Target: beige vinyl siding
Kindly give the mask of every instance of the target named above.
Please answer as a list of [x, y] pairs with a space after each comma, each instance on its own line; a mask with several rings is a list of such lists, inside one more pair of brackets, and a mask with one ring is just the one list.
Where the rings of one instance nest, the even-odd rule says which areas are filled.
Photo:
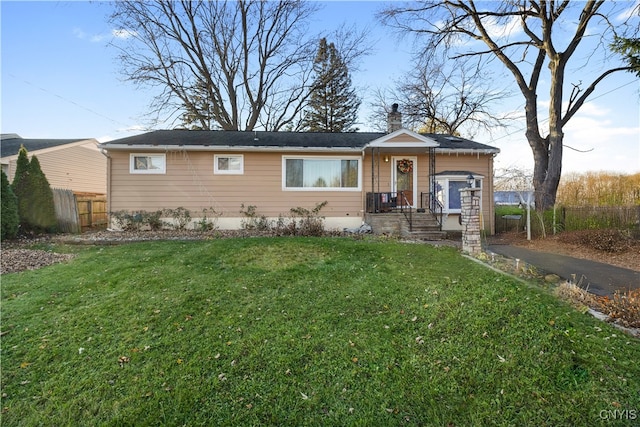
[[224, 217], [240, 217], [241, 206], [256, 206], [256, 214], [271, 217], [289, 214], [291, 208], [300, 207], [312, 209], [319, 203], [329, 202], [320, 214], [328, 217], [361, 216], [361, 193], [357, 191], [299, 191], [283, 190], [282, 178], [283, 156], [299, 156], [301, 153], [263, 153], [251, 152], [243, 153], [245, 172], [241, 175], [214, 174], [214, 154], [236, 154], [224, 151], [208, 152], [171, 151], [166, 153], [166, 174], [131, 174], [129, 168], [130, 152], [111, 152], [110, 210], [114, 212], [121, 210], [133, 211], [138, 210], [153, 211], [161, 209], [183, 207], [190, 210], [194, 218], [205, 208], [213, 208]]
[[437, 154], [436, 159], [436, 173], [447, 171], [469, 171], [483, 176], [482, 185], [482, 206], [483, 228], [493, 234], [494, 232], [494, 224], [493, 181], [493, 155], [461, 154], [446, 154]]
[[419, 143], [423, 141], [413, 136], [403, 133], [402, 134], [396, 135], [396, 136], [385, 140], [385, 142], [390, 143], [395, 143], [412, 142]]
[[[482, 201], [483, 225], [484, 229], [494, 231], [494, 225], [493, 214], [494, 210], [493, 201], [493, 155], [461, 154], [447, 154], [437, 153], [436, 158], [436, 168], [435, 173], [446, 171], [470, 171], [483, 176]], [[418, 172], [417, 185], [417, 195], [416, 206], [419, 207], [420, 201], [420, 193], [430, 193], [429, 182], [429, 154], [404, 154], [400, 152], [387, 152], [380, 154], [378, 170], [378, 158], [377, 153], [374, 157], [373, 173], [376, 178], [372, 187], [371, 175], [372, 171], [371, 154], [367, 153], [364, 160], [363, 169], [363, 196], [368, 192], [384, 192], [391, 191], [392, 167], [392, 157], [417, 157], [417, 168]], [[453, 214], [448, 228], [455, 229], [459, 228], [457, 214]], [[385, 155], [389, 157], [389, 162], [384, 162]], [[363, 207], [365, 202], [363, 198]]]
[[[130, 174], [130, 152], [112, 150], [109, 155], [111, 159], [109, 189], [109, 212], [142, 210], [150, 212], [162, 209], [182, 207], [188, 209], [194, 218], [198, 218], [204, 208], [213, 208], [224, 219], [241, 218], [241, 207], [255, 206], [258, 215], [270, 218], [290, 215], [290, 208], [301, 207], [311, 210], [318, 204], [327, 201], [327, 205], [320, 213], [328, 219], [362, 219], [366, 192], [391, 192], [392, 157], [416, 157], [418, 207], [421, 192], [429, 192], [429, 154], [403, 154], [401, 150], [380, 155], [380, 169], [376, 155], [373, 171], [376, 178], [372, 189], [372, 171], [371, 152], [360, 158], [362, 174], [361, 191], [345, 190], [283, 190], [283, 158], [313, 156], [332, 158], [354, 158], [354, 153], [348, 155], [289, 152], [270, 153], [260, 152], [233, 152], [223, 151], [174, 151], [166, 152], [166, 174]], [[493, 155], [449, 154], [437, 153], [436, 158], [436, 173], [448, 170], [471, 171], [484, 177], [482, 195], [484, 228], [493, 232], [493, 210], [492, 195]], [[243, 154], [243, 175], [214, 174], [214, 154]], [[457, 227], [457, 215], [449, 215], [453, 230]], [[386, 154], [390, 162], [383, 162]]]
[[[107, 178], [107, 159], [98, 149], [93, 142], [82, 145], [77, 145], [39, 151], [29, 153], [30, 159], [34, 154], [38, 159], [42, 170], [52, 188], [70, 189], [75, 192], [97, 193], [105, 194], [107, 190], [106, 186]], [[17, 156], [9, 161], [9, 170], [8, 177], [12, 182], [15, 174]]]
[[[393, 158], [415, 158], [417, 171], [417, 191], [418, 199], [421, 192], [429, 192], [429, 158], [428, 154], [404, 154], [400, 152], [393, 152], [381, 154], [379, 160], [379, 170], [378, 167], [378, 158], [377, 153], [374, 157], [373, 173], [375, 177], [373, 190], [372, 188], [371, 175], [372, 171], [371, 154], [367, 153], [364, 162], [364, 173], [363, 192], [386, 192], [391, 191], [392, 185], [391, 181], [393, 174]], [[389, 162], [384, 161], [385, 156], [388, 156]], [[419, 199], [417, 201], [419, 206]], [[378, 176], [379, 171], [379, 180]]]

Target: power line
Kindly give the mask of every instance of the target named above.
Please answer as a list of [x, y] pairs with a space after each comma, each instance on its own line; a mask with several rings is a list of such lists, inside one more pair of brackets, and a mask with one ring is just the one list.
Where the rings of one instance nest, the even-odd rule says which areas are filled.
[[92, 109], [78, 103], [63, 96], [49, 90], [41, 87], [24, 79], [19, 78], [9, 72], [9, 76], [24, 83], [50, 95], [58, 98], [81, 109], [108, 120], [114, 123], [126, 127], [130, 125], [117, 120], [107, 116]]

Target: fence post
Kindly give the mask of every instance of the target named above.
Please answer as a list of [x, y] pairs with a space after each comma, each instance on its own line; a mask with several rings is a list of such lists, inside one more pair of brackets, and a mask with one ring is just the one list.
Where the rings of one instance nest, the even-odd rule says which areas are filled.
[[93, 211], [93, 200], [90, 200], [88, 204], [88, 212], [89, 224], [89, 228], [92, 228], [94, 224]]

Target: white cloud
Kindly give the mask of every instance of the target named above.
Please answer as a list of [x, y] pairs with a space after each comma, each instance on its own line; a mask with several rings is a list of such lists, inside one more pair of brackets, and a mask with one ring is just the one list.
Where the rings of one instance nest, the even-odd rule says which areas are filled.
[[635, 2], [631, 3], [629, 3], [629, 7], [623, 10], [621, 13], [616, 16], [617, 21], [620, 22], [624, 22], [629, 19], [633, 17], [637, 17], [638, 15], [638, 11], [640, 8], [640, 1], [636, 0]]
[[116, 38], [123, 39], [128, 39], [128, 38], [136, 36], [138, 34], [134, 31], [133, 31], [125, 29], [113, 29], [111, 33], [112, 36]]
[[484, 21], [484, 25], [492, 39], [496, 39], [505, 38], [507, 39], [518, 35], [522, 33], [522, 29], [519, 17], [514, 16], [508, 21], [504, 23], [499, 23], [494, 19], [488, 19]]
[[73, 28], [73, 35], [79, 39], [84, 40], [88, 39], [90, 42], [95, 43], [101, 42], [110, 37], [121, 39], [127, 39], [138, 34], [134, 31], [123, 29], [113, 29], [109, 34], [101, 33], [90, 35], [80, 28]]
[[85, 39], [87, 35], [82, 29], [78, 28], [74, 28], [73, 31], [72, 30], [74, 36], [80, 39]]
[[[599, 101], [585, 103], [577, 114], [564, 127], [563, 173], [591, 171], [614, 171], [624, 173], [640, 173], [640, 121], [627, 118], [614, 107], [599, 99]], [[529, 169], [533, 168], [533, 157], [523, 131], [513, 131], [505, 138], [498, 135], [492, 144], [491, 139], [478, 139], [498, 148], [502, 151], [496, 158], [496, 169], [512, 168]], [[549, 102], [541, 102], [541, 110], [547, 106]], [[546, 122], [542, 122], [545, 130]]]

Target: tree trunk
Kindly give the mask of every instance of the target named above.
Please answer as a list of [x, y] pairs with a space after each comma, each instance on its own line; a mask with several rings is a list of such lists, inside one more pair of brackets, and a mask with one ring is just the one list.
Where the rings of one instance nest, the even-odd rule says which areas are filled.
[[564, 71], [566, 60], [561, 53], [550, 52], [549, 57], [549, 65], [551, 80], [550, 91], [548, 135], [544, 138], [539, 134], [539, 124], [537, 114], [537, 100], [535, 94], [529, 93], [526, 97], [527, 138], [533, 152], [534, 160], [534, 173], [533, 180], [536, 210], [541, 212], [554, 206], [556, 199], [556, 195], [560, 180], [562, 168], [563, 144], [562, 102], [563, 96]]

